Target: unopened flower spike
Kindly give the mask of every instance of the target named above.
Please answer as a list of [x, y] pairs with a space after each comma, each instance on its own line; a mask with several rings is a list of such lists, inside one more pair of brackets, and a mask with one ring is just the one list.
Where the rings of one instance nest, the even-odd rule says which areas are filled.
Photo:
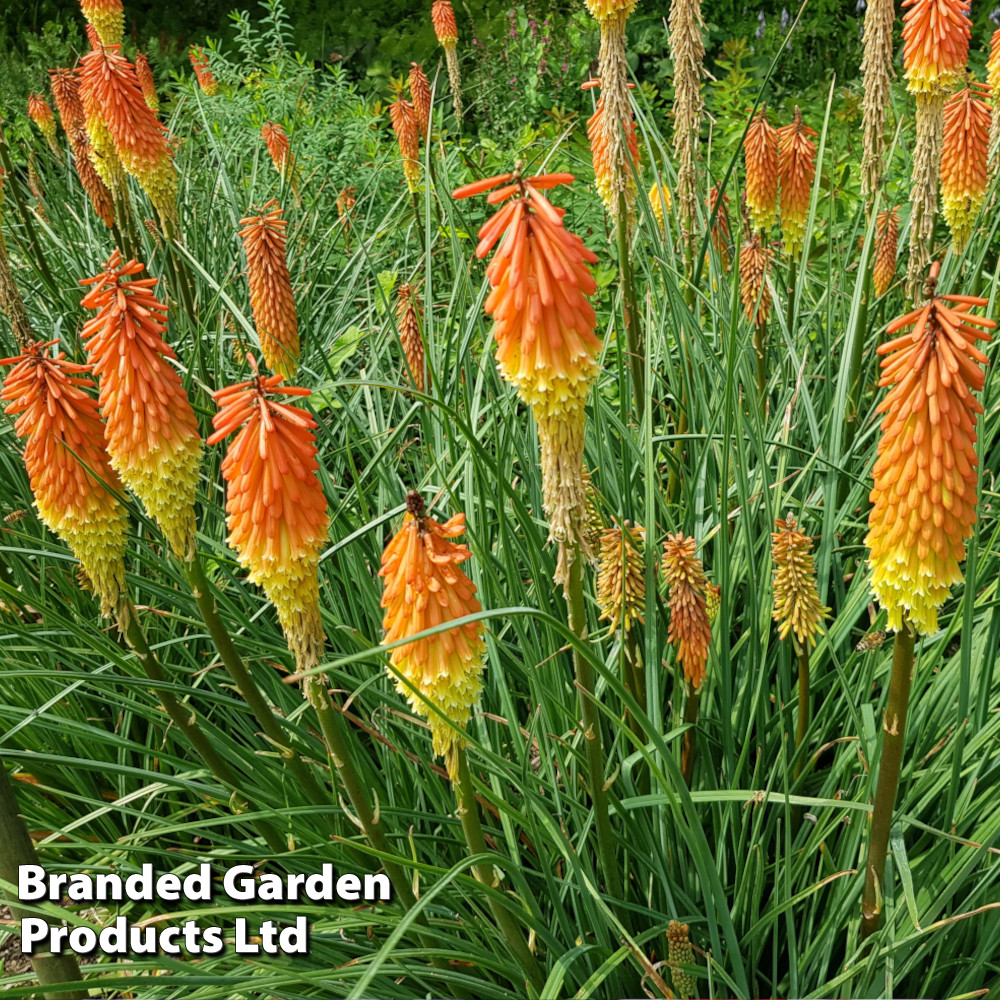
[[114, 469], [137, 496], [164, 533], [173, 552], [182, 560], [191, 560], [195, 553], [195, 504], [202, 448], [196, 417], [176, 369], [168, 362], [177, 356], [162, 337], [166, 333], [167, 307], [153, 295], [157, 279], [143, 276], [144, 265], [134, 260], [123, 262], [119, 251], [114, 252], [98, 275], [80, 282], [91, 287], [81, 305], [98, 313], [85, 323], [81, 336], [98, 379], [100, 409], [107, 423], [107, 449]]
[[883, 296], [889, 288], [895, 276], [898, 250], [899, 218], [899, 211], [897, 207], [878, 212], [874, 237], [874, 257], [872, 267], [872, 278], [874, 291], [877, 296]]
[[686, 681], [697, 691], [704, 679], [711, 638], [711, 628], [706, 605], [707, 581], [701, 560], [696, 556], [696, 540], [681, 533], [668, 535], [663, 547], [662, 567], [669, 594], [670, 621], [668, 631], [668, 640], [675, 648], [678, 661], [682, 667]]
[[318, 574], [319, 555], [328, 535], [327, 504], [319, 478], [315, 434], [316, 422], [311, 414], [286, 400], [310, 396], [308, 388], [283, 385], [282, 375], [261, 376], [252, 357], [248, 359], [255, 374], [250, 380], [221, 389], [212, 394], [220, 408], [213, 419], [214, 432], [207, 441], [212, 446], [237, 431], [220, 469], [227, 484], [226, 508], [229, 545], [236, 551], [240, 565], [248, 569], [250, 582], [260, 585], [274, 605], [289, 648], [301, 673], [317, 666], [326, 640], [320, 613]]
[[136, 73], [143, 95], [148, 107], [155, 113], [159, 111], [159, 99], [154, 79], [148, 58], [143, 52], [137, 50], [135, 63]]
[[420, 132], [417, 115], [413, 104], [399, 93], [389, 107], [389, 114], [393, 130], [396, 136], [402, 163], [403, 173], [409, 190], [412, 194], [418, 190], [420, 175], [420, 143]]
[[783, 640], [792, 634], [799, 649], [815, 646], [817, 634], [821, 631], [823, 619], [831, 610], [821, 605], [816, 584], [815, 560], [811, 551], [812, 539], [800, 531], [795, 518], [775, 520], [775, 531], [771, 533], [772, 549], [774, 606], [772, 616], [779, 627], [779, 635]]
[[424, 138], [428, 136], [431, 121], [432, 105], [432, 92], [430, 83], [420, 64], [412, 61], [408, 76], [408, 86], [420, 136]]
[[[383, 578], [384, 645], [409, 639], [419, 633], [481, 611], [475, 586], [459, 566], [472, 555], [466, 546], [452, 541], [465, 531], [465, 515], [459, 512], [442, 524], [425, 513], [423, 498], [415, 491], [409, 491], [403, 524], [383, 551], [379, 576]], [[485, 650], [480, 623], [471, 621], [398, 646], [389, 653], [398, 692], [405, 696], [415, 712], [429, 720], [435, 753], [444, 756], [452, 781], [456, 777], [457, 751], [463, 744], [462, 735], [481, 692]]]
[[286, 255], [286, 222], [275, 198], [264, 205], [259, 214], [241, 219], [240, 235], [246, 256], [251, 307], [263, 354], [268, 367], [287, 378], [295, 378], [300, 356], [300, 341], [296, 309]]
[[396, 319], [400, 340], [414, 386], [420, 392], [424, 391], [424, 372], [425, 356], [420, 327], [423, 314], [423, 307], [415, 285], [403, 283], [399, 286], [397, 292]]
[[98, 412], [98, 402], [86, 391], [95, 384], [89, 376], [90, 366], [71, 363], [62, 351], [53, 356], [46, 352], [56, 341], [32, 343], [21, 355], [0, 360], [0, 366], [13, 366], [4, 380], [0, 397], [7, 405], [5, 413], [16, 416], [15, 434], [26, 439], [24, 461], [41, 521], [67, 543], [85, 571], [105, 616], [113, 617], [125, 592], [124, 557], [129, 521], [120, 497], [122, 487], [105, 451], [105, 429]]
[[292, 187], [293, 192], [297, 192], [297, 184], [295, 160], [291, 152], [289, 139], [283, 127], [278, 122], [268, 121], [261, 127], [261, 135], [273, 164], [280, 177]]
[[633, 528], [626, 524], [623, 528], [615, 527], [609, 528], [601, 533], [599, 563], [597, 582], [597, 600], [601, 611], [600, 620], [609, 620], [609, 635], [613, 637], [620, 623], [626, 634], [635, 622], [644, 623], [645, 607], [645, 564], [642, 552], [642, 528]]
[[56, 125], [52, 110], [47, 101], [35, 93], [30, 93], [28, 100], [28, 114], [46, 140], [53, 154], [60, 163], [62, 162], [62, 152], [56, 139]]
[[201, 46], [190, 46], [189, 51], [189, 59], [193, 69], [200, 89], [205, 96], [212, 97], [218, 93], [218, 81], [210, 67], [208, 57]]
[[973, 394], [983, 388], [987, 358], [975, 343], [992, 339], [987, 331], [997, 326], [994, 320], [973, 315], [970, 309], [988, 305], [986, 298], [959, 294], [937, 295], [936, 285], [940, 264], [933, 264], [928, 284], [929, 298], [923, 305], [887, 326], [888, 335], [897, 335], [876, 349], [882, 357], [880, 386], [890, 388], [877, 410], [882, 417], [866, 541], [875, 597], [888, 614], [888, 627], [899, 632], [908, 618], [920, 633], [930, 634], [937, 630], [937, 613], [952, 585], [963, 581], [960, 565], [976, 519], [977, 484], [976, 423], [983, 406]]

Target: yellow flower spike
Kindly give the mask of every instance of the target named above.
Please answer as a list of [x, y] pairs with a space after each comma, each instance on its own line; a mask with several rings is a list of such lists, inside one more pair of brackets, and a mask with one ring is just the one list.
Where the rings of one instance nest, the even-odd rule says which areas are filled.
[[776, 531], [771, 533], [772, 547], [774, 608], [771, 616], [779, 626], [779, 636], [784, 639], [793, 632], [798, 649], [816, 645], [816, 633], [821, 631], [823, 619], [831, 610], [821, 605], [816, 584], [815, 562], [811, 551], [812, 539], [800, 531], [794, 517], [775, 520]]
[[800, 110], [796, 105], [794, 121], [778, 130], [778, 170], [780, 190], [781, 222], [786, 252], [793, 258], [798, 256], [802, 249], [816, 165], [816, 146], [810, 139], [818, 134], [803, 124]]
[[80, 0], [81, 10], [85, 17], [95, 30], [102, 44], [106, 46], [113, 45], [118, 45], [122, 43], [124, 32], [124, 13], [121, 0]]
[[609, 621], [609, 636], [613, 636], [620, 624], [626, 634], [635, 622], [644, 623], [645, 605], [645, 566], [641, 548], [640, 529], [633, 529], [627, 525], [623, 528], [613, 527], [601, 533], [599, 563], [596, 588], [598, 604], [602, 612], [599, 619]]
[[960, 564], [975, 521], [977, 481], [976, 418], [984, 410], [972, 392], [983, 389], [985, 356], [974, 342], [992, 339], [986, 331], [997, 326], [993, 320], [972, 315], [970, 308], [987, 306], [987, 299], [964, 295], [935, 295], [938, 264], [931, 266], [930, 299], [924, 305], [890, 324], [886, 333], [899, 335], [876, 348], [882, 358], [880, 387], [892, 387], [876, 411], [883, 414], [877, 459], [874, 466], [867, 544], [874, 595], [888, 614], [888, 628], [901, 631], [905, 615], [923, 635], [937, 630], [937, 612], [953, 585], [962, 581]]
[[672, 200], [670, 190], [663, 183], [654, 183], [647, 196], [653, 216], [661, 228], [666, 229], [665, 214], [671, 210]]
[[[424, 513], [424, 501], [415, 490], [407, 495], [407, 511], [402, 526], [383, 551], [379, 576], [383, 578], [384, 644], [390, 644], [481, 610], [475, 587], [459, 566], [472, 556], [467, 546], [451, 541], [465, 531], [465, 515], [460, 512], [442, 524]], [[390, 652], [390, 663], [406, 681], [396, 680], [397, 691], [404, 695], [415, 712], [429, 720], [434, 752], [445, 757], [450, 775], [454, 781], [455, 750], [462, 745], [461, 735], [481, 694], [485, 646], [478, 623], [467, 623], [399, 646]]]

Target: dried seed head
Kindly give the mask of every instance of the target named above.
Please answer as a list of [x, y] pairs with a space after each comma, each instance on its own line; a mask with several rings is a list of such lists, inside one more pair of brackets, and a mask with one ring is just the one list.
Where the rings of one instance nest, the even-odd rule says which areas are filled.
[[[905, 615], [921, 633], [930, 634], [937, 630], [937, 611], [954, 584], [962, 581], [960, 565], [974, 523], [977, 487], [976, 421], [983, 408], [972, 393], [983, 389], [985, 356], [975, 345], [977, 340], [989, 340], [995, 321], [972, 315], [971, 307], [988, 305], [986, 299], [964, 295], [935, 295], [923, 306], [888, 325], [887, 334], [899, 334], [876, 349], [883, 356], [880, 387], [892, 387], [876, 411], [883, 414], [866, 541], [875, 597], [888, 613], [888, 628], [900, 631]], [[932, 269], [932, 294], [938, 265]]]
[[893, 52], [893, 28], [895, 16], [894, 0], [869, 0], [864, 14], [863, 35], [864, 50], [862, 59], [863, 91], [862, 109], [863, 115], [863, 147], [861, 171], [861, 188], [869, 210], [882, 178], [885, 165], [885, 135], [891, 88]]
[[634, 622], [644, 623], [645, 605], [645, 567], [642, 552], [641, 529], [633, 529], [627, 525], [623, 528], [614, 527], [605, 530], [600, 538], [599, 568], [597, 578], [597, 601], [602, 613], [599, 620], [609, 620], [609, 635], [613, 636], [620, 622], [626, 634]]
[[815, 634], [821, 631], [822, 621], [831, 609], [821, 606], [817, 589], [814, 558], [811, 552], [812, 540], [800, 531], [794, 518], [790, 516], [785, 520], [777, 519], [775, 523], [776, 531], [771, 534], [772, 546], [774, 608], [772, 617], [779, 626], [779, 635], [783, 639], [793, 632], [798, 649], [816, 645]]
[[910, 185], [910, 238], [906, 287], [907, 297], [915, 302], [919, 299], [930, 257], [937, 211], [937, 197], [943, 139], [943, 110], [945, 98], [943, 94], [921, 92], [916, 95], [916, 135]]
[[696, 540], [678, 533], [668, 535], [665, 543], [662, 564], [665, 579], [669, 592], [670, 621], [667, 638], [675, 646], [678, 662], [682, 665], [686, 681], [698, 690], [704, 678], [711, 637], [711, 626], [707, 615], [705, 594], [707, 583], [701, 560], [695, 556]]

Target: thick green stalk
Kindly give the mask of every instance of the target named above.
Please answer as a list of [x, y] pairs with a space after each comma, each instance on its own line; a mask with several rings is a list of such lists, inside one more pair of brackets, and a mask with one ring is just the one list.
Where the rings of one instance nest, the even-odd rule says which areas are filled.
[[914, 662], [914, 649], [915, 637], [908, 622], [904, 622], [904, 628], [896, 633], [888, 699], [883, 718], [884, 736], [880, 760], [878, 781], [873, 809], [862, 906], [861, 939], [866, 939], [879, 928], [882, 905], [884, 871], [889, 837], [902, 763], [909, 698]]
[[[18, 812], [16, 799], [2, 760], [0, 758], [0, 878], [14, 885], [18, 884], [18, 870], [21, 865], [38, 865], [38, 858], [23, 818]], [[41, 987], [82, 980], [78, 964], [73, 955], [33, 954], [29, 960]], [[43, 991], [42, 995], [48, 1000], [83, 1000], [89, 995], [86, 989]], [[18, 921], [29, 915], [10, 900], [9, 905], [12, 916]]]
[[[455, 751], [457, 762], [457, 773], [454, 781], [461, 822], [467, 845], [471, 854], [478, 855], [490, 853], [484, 838], [474, 789], [468, 765], [466, 749], [461, 743]], [[513, 916], [507, 908], [489, 898], [488, 902], [492, 913], [505, 938], [518, 959], [526, 975], [539, 990], [545, 984], [545, 977], [529, 947], [524, 935]], [[473, 867], [476, 878], [488, 886], [495, 887], [498, 883], [492, 864], [478, 864]], [[524, 983], [515, 983], [516, 987], [523, 989]]]
[[797, 279], [797, 256], [792, 256], [789, 263], [789, 267], [786, 294], [787, 294], [786, 311], [786, 324], [789, 337], [794, 339], [795, 305], [795, 298]]
[[[622, 899], [622, 879], [617, 865], [609, 814], [608, 797], [605, 781], [604, 757], [599, 713], [594, 702], [595, 682], [593, 668], [587, 659], [574, 646], [573, 663], [580, 699], [580, 708], [583, 725], [591, 795], [594, 811], [599, 854], [608, 894], [617, 899]], [[566, 596], [570, 629], [582, 641], [586, 640], [588, 633], [584, 604], [583, 583], [583, 558], [577, 550], [571, 563], [569, 584]]]
[[316, 804], [327, 805], [330, 796], [320, 785], [315, 776], [290, 745], [288, 738], [236, 649], [225, 625], [220, 618], [210, 584], [204, 572], [199, 555], [195, 553], [194, 558], [184, 564], [185, 574], [204, 621], [225, 667], [267, 738], [279, 748], [287, 766], [310, 800]]
[[[852, 347], [848, 377], [848, 394], [844, 432], [844, 442], [841, 454], [845, 456], [850, 452], [858, 430], [862, 400], [861, 370], [867, 331], [867, 322], [869, 302], [872, 292], [872, 268], [868, 265], [864, 278], [863, 290]], [[838, 503], [843, 503], [851, 482], [847, 476], [842, 476], [838, 496]]]
[[755, 322], [754, 327], [753, 341], [756, 363], [756, 372], [758, 399], [761, 411], [762, 420], [766, 417], [766, 395], [767, 383], [766, 352], [767, 348], [766, 339], [766, 323], [759, 323]]
[[[240, 780], [201, 729], [192, 709], [181, 704], [172, 693], [161, 686], [166, 678], [154, 652], [148, 643], [138, 620], [136, 610], [130, 601], [126, 599], [119, 613], [119, 625], [148, 678], [157, 684], [156, 692], [162, 706], [174, 724], [185, 736], [218, 780], [240, 794]], [[272, 851], [283, 853], [288, 850], [287, 843], [278, 830], [268, 820], [258, 819], [254, 824]]]
[[[803, 647], [797, 652], [798, 664], [798, 707], [796, 737], [796, 750], [800, 749], [808, 729], [810, 718], [810, 675], [809, 652], [807, 647]], [[802, 769], [802, 763], [800, 759], [795, 768], [794, 777], [798, 778]]]
[[696, 739], [697, 733], [696, 729], [700, 702], [700, 690], [694, 688], [691, 684], [687, 684], [685, 707], [683, 721], [689, 728], [684, 732], [681, 756], [681, 770], [686, 784], [690, 789], [692, 779], [697, 747]]
[[[334, 704], [326, 683], [322, 678], [310, 677], [304, 681], [309, 702], [315, 710], [334, 766], [362, 831], [374, 849], [389, 856], [394, 853], [382, 829], [379, 816], [372, 806], [367, 789], [356, 768], [349, 744], [342, 714]], [[402, 867], [393, 861], [383, 859], [383, 865], [401, 903], [407, 909], [413, 908], [416, 901], [411, 884]]]
[[616, 221], [616, 228], [626, 345], [633, 386], [634, 413], [637, 422], [641, 422], [645, 404], [645, 349], [640, 326], [633, 270], [630, 255], [628, 214], [624, 192], [620, 192], [618, 199], [618, 217]]

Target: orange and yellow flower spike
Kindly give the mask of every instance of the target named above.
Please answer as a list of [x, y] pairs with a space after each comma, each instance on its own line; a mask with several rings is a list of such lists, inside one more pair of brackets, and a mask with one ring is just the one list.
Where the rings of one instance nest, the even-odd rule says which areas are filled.
[[759, 235], [755, 233], [741, 246], [739, 263], [740, 295], [747, 320], [759, 328], [765, 326], [771, 312], [772, 298], [767, 279], [770, 262], [774, 255], [772, 250], [761, 243]]
[[420, 136], [426, 138], [429, 132], [432, 110], [432, 91], [430, 83], [420, 64], [416, 62], [411, 62], [411, 68], [408, 75], [408, 83], [413, 107], [416, 118]]
[[[177, 226], [177, 180], [173, 159], [164, 128], [146, 103], [134, 67], [121, 53], [121, 46], [98, 46], [83, 56], [80, 68], [80, 90], [93, 150], [103, 158], [108, 136], [122, 167], [137, 180], [150, 199], [164, 225], [172, 229]], [[102, 172], [102, 177], [113, 191], [116, 187]], [[101, 174], [101, 167], [95, 159], [95, 165]]]
[[487, 197], [490, 205], [510, 200], [480, 228], [476, 255], [481, 258], [503, 239], [486, 272], [492, 290], [483, 307], [494, 319], [493, 333], [497, 346], [495, 357], [502, 377], [514, 386], [522, 400], [532, 408], [540, 439], [544, 505], [550, 521], [550, 538], [560, 545], [555, 580], [566, 585], [577, 549], [588, 559], [591, 553], [585, 535], [587, 497], [583, 475], [584, 407], [591, 383], [597, 378], [600, 342], [594, 332], [597, 317], [587, 298], [597, 290], [588, 264], [597, 262], [597, 256], [563, 226], [563, 210], [555, 208], [541, 192], [574, 181], [573, 175], [557, 173], [516, 180], [509, 174], [476, 182], [453, 191], [453, 198], [467, 197], [504, 184]]
[[743, 142], [745, 159], [746, 184], [745, 197], [753, 228], [757, 230], [769, 230], [776, 220], [778, 211], [779, 159], [779, 133], [768, 123], [765, 104], [753, 117]]
[[602, 24], [610, 20], [627, 19], [635, 9], [638, 0], [585, 0], [587, 9], [593, 18]]
[[450, 0], [434, 0], [431, 11], [432, 24], [438, 41], [445, 50], [446, 62], [456, 117], [461, 118], [462, 114], [461, 91], [461, 77], [457, 54], [458, 29], [454, 11]]
[[189, 59], [197, 80], [200, 89], [205, 96], [214, 97], [218, 91], [218, 81], [211, 69], [208, 58], [202, 47], [193, 45], [189, 49]]
[[[719, 256], [724, 270], [728, 271], [731, 263], [731, 255], [732, 237], [728, 210], [729, 198], [722, 189], [721, 181], [710, 189], [705, 205], [710, 216], [715, 213], [711, 234], [713, 243]], [[721, 194], [721, 203], [718, 202]]]
[[400, 340], [414, 386], [419, 392], [423, 392], [425, 387], [424, 367], [425, 359], [423, 343], [420, 330], [420, 322], [424, 311], [415, 285], [402, 283], [397, 290], [396, 317]]
[[236, 551], [240, 564], [249, 570], [250, 581], [261, 586], [275, 607], [287, 642], [301, 672], [317, 665], [325, 642], [320, 612], [318, 574], [319, 555], [328, 535], [327, 505], [318, 474], [313, 416], [304, 410], [291, 405], [281, 397], [305, 397], [311, 394], [307, 388], [282, 386], [282, 375], [262, 376], [257, 374], [250, 380], [212, 393], [219, 406], [208, 443], [213, 446], [238, 429], [220, 469], [227, 484], [226, 508], [229, 545]]
[[903, 0], [902, 6], [909, 9], [903, 16], [903, 53], [904, 73], [909, 93], [943, 94], [961, 80], [966, 68], [971, 30], [971, 22], [968, 15], [971, 0]]
[[[617, 219], [619, 214], [619, 193], [624, 194], [626, 213], [632, 216], [637, 194], [636, 175], [641, 169], [638, 138], [630, 105], [626, 97], [621, 107], [620, 121], [616, 122], [607, 115], [606, 95], [602, 94], [587, 124], [587, 133], [592, 155], [595, 178], [595, 186], [607, 212], [612, 218]], [[596, 79], [582, 84], [582, 90], [601, 85]], [[626, 92], [634, 86], [629, 82]]]
[[295, 170], [295, 159], [290, 150], [290, 142], [284, 129], [278, 122], [268, 121], [261, 127], [261, 135], [273, 164], [279, 175], [283, 180], [291, 184], [293, 191], [296, 191]]
[[773, 572], [772, 576], [774, 605], [772, 616], [779, 627], [779, 635], [783, 640], [793, 633], [797, 650], [803, 650], [816, 645], [816, 633], [821, 632], [823, 619], [831, 610], [821, 605], [816, 584], [815, 560], [811, 550], [812, 539], [800, 531], [795, 519], [790, 516], [786, 519], [775, 519], [776, 531], [771, 533]]
[[84, 307], [98, 311], [83, 327], [82, 339], [98, 379], [100, 408], [107, 423], [107, 448], [114, 470], [142, 502], [162, 531], [175, 555], [188, 562], [195, 556], [195, 503], [202, 447], [195, 415], [176, 369], [167, 361], [177, 356], [161, 337], [166, 331], [167, 306], [157, 300], [153, 292], [158, 279], [132, 277], [144, 272], [144, 265], [133, 260], [123, 264], [120, 252], [115, 250], [100, 274], [80, 282], [91, 287], [82, 300]]
[[883, 296], [890, 286], [895, 276], [898, 249], [899, 211], [897, 207], [878, 212], [874, 237], [874, 259], [872, 267], [872, 276], [873, 286], [876, 296]]
[[296, 309], [286, 257], [286, 221], [281, 218], [282, 212], [275, 198], [261, 208], [261, 214], [242, 219], [240, 233], [247, 259], [251, 306], [263, 354], [269, 368], [289, 379], [296, 377], [300, 354], [300, 343]]
[[668, 630], [668, 641], [675, 647], [677, 658], [683, 669], [685, 679], [697, 691], [704, 679], [711, 638], [711, 627], [706, 608], [706, 593], [708, 585], [701, 560], [695, 555], [696, 543], [694, 538], [678, 533], [668, 535], [664, 545], [662, 564], [665, 581], [669, 590], [670, 620]]
[[950, 98], [945, 104], [941, 170], [941, 190], [942, 212], [952, 234], [956, 252], [962, 251], [970, 236], [977, 218], [985, 200], [988, 183], [988, 159], [991, 111], [983, 98], [988, 92], [981, 86], [970, 85]]
[[29, 116], [41, 132], [58, 161], [62, 163], [62, 154], [56, 139], [56, 123], [50, 106], [46, 100], [34, 92], [29, 95], [27, 108]]
[[886, 333], [899, 335], [876, 348], [882, 358], [880, 387], [892, 387], [876, 411], [883, 414], [867, 535], [873, 591], [880, 605], [887, 610], [889, 629], [902, 630], [905, 616], [924, 635], [937, 630], [937, 612], [953, 585], [962, 581], [961, 563], [974, 524], [977, 486], [976, 421], [983, 408], [972, 393], [983, 389], [985, 356], [975, 345], [976, 340], [991, 340], [988, 330], [997, 326], [993, 320], [972, 315], [971, 308], [987, 306], [987, 299], [965, 295], [935, 295], [938, 264], [931, 269], [929, 302], [888, 325]]
[[15, 433], [26, 440], [24, 459], [40, 520], [68, 544], [89, 578], [104, 615], [114, 616], [125, 589], [124, 557], [128, 526], [127, 512], [116, 494], [122, 487], [105, 451], [105, 429], [98, 413], [98, 403], [84, 390], [95, 383], [87, 376], [91, 366], [71, 363], [61, 351], [53, 357], [45, 351], [57, 341], [32, 343], [20, 356], [0, 360], [0, 366], [14, 365], [4, 380], [0, 398], [8, 404], [5, 413], [16, 416]]
[[94, 28], [101, 43], [106, 46], [122, 44], [124, 32], [124, 13], [121, 0], [80, 0], [81, 9], [90, 26]]
[[[405, 640], [421, 632], [481, 611], [474, 586], [459, 565], [472, 556], [466, 545], [451, 541], [465, 531], [465, 514], [458, 513], [442, 524], [425, 514], [423, 498], [414, 490], [407, 495], [407, 509], [402, 526], [383, 551], [379, 576], [383, 578], [384, 645]], [[405, 643], [390, 651], [390, 661], [396, 673], [396, 689], [406, 697], [414, 711], [429, 721], [435, 754], [443, 755], [453, 781], [457, 762], [456, 751], [463, 745], [462, 734], [481, 693], [485, 648], [478, 622], [463, 624], [424, 638]]]
[[419, 123], [413, 104], [399, 95], [389, 106], [389, 113], [392, 127], [396, 135], [398, 145], [403, 164], [403, 171], [409, 191], [413, 193], [418, 190], [420, 175]]
[[137, 50], [135, 62], [136, 75], [147, 105], [155, 114], [159, 111], [159, 99], [154, 79], [148, 58], [143, 52]]
[[991, 168], [995, 169], [997, 150], [1000, 145], [1000, 114], [995, 113], [1000, 103], [1000, 27], [992, 35], [990, 47], [990, 52], [986, 65], [987, 81], [994, 113], [991, 119], [991, 126], [989, 144], [989, 160]]
[[800, 110], [796, 105], [794, 121], [778, 130], [778, 142], [779, 146], [778, 165], [781, 211], [781, 222], [786, 251], [793, 259], [801, 253], [816, 165], [816, 146], [810, 139], [818, 134], [803, 124]]

